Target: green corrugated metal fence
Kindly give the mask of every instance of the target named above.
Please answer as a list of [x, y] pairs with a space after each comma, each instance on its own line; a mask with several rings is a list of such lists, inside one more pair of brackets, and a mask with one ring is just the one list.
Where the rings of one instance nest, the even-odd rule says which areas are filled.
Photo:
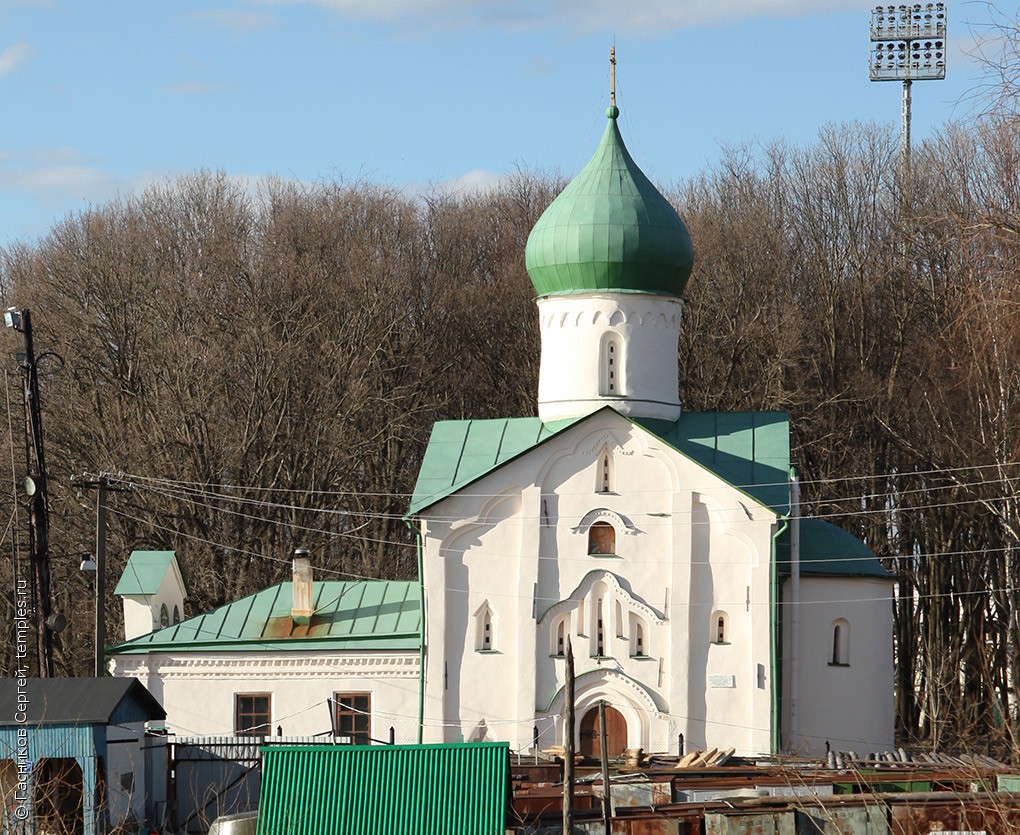
[[509, 747], [507, 743], [454, 743], [433, 745], [387, 746], [275, 746], [263, 748], [263, 767], [257, 835], [359, 835], [426, 833], [433, 835], [499, 835], [504, 831], [509, 789]]

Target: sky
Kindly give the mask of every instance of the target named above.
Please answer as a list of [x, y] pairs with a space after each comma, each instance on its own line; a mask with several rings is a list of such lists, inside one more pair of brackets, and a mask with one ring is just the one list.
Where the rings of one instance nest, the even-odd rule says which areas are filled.
[[[868, 81], [870, 4], [856, 0], [291, 0], [0, 0], [0, 246], [39, 239], [61, 218], [199, 169], [222, 172], [251, 184], [268, 175], [312, 184], [324, 180], [368, 181], [418, 194], [438, 188], [482, 188], [517, 170], [570, 176], [588, 160], [602, 132], [609, 98], [609, 48], [615, 41], [621, 130], [636, 161], [656, 183], [692, 177], [718, 161], [725, 147], [760, 147], [775, 140], [808, 146], [826, 125], [865, 120], [899, 126], [901, 84]], [[919, 141], [951, 120], [969, 119], [982, 78], [974, 47], [987, 39], [994, 12], [983, 0], [948, 1], [947, 78], [913, 85], [913, 136]], [[1015, 19], [1020, 0], [996, 3], [999, 14]]]

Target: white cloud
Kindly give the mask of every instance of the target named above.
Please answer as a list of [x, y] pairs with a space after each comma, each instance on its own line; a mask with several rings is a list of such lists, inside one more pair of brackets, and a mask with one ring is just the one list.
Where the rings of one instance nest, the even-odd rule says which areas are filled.
[[0, 75], [5, 75], [13, 71], [19, 66], [32, 58], [34, 54], [32, 47], [27, 42], [19, 42], [5, 49], [0, 55]]
[[248, 0], [262, 5], [299, 4], [316, 5], [348, 17], [444, 28], [456, 27], [559, 28], [587, 32], [600, 30], [662, 33], [739, 20], [782, 17], [803, 17], [845, 10], [860, 10], [860, 0], [828, 0], [823, 5], [816, 0], [649, 0], [624, 4], [616, 0], [560, 0], [554, 4], [544, 0], [522, 0], [512, 3], [501, 3], [488, 0]]
[[440, 182], [436, 184], [436, 190], [442, 192], [484, 192], [497, 187], [504, 176], [485, 169], [473, 169], [464, 173]]
[[195, 11], [191, 16], [195, 19], [217, 27], [239, 33], [244, 33], [267, 30], [278, 25], [278, 19], [269, 13], [240, 9], [232, 9], [219, 8]]
[[50, 205], [58, 205], [70, 200], [92, 203], [104, 201], [129, 186], [128, 182], [104, 169], [94, 161], [86, 158], [73, 148], [65, 147], [38, 148], [26, 155], [8, 154], [0, 160], [0, 187], [19, 192]]

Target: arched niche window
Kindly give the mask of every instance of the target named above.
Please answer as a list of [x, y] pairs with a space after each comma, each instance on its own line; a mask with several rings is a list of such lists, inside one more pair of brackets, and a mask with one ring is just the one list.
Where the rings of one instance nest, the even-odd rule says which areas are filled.
[[836, 666], [849, 666], [849, 648], [850, 626], [847, 620], [841, 618], [833, 621], [831, 629], [831, 651], [830, 664]]
[[583, 599], [578, 601], [577, 612], [577, 633], [580, 637], [586, 634], [585, 627], [585, 602]]
[[626, 635], [624, 631], [626, 625], [623, 607], [621, 601], [617, 600], [615, 603], [615, 618], [616, 636], [622, 638]]
[[497, 616], [486, 601], [477, 611], [475, 615], [475, 626], [476, 632], [475, 649], [479, 652], [490, 652], [496, 649]]
[[721, 610], [717, 610], [711, 615], [710, 630], [710, 641], [715, 644], [726, 644], [730, 643], [730, 635], [728, 614]]
[[179, 623], [181, 619], [179, 606], [175, 603], [173, 610], [173, 614], [172, 623], [175, 624]]
[[161, 605], [159, 619], [159, 627], [164, 628], [170, 625], [169, 611], [165, 603]]
[[643, 658], [649, 656], [648, 641], [648, 628], [646, 623], [643, 618], [632, 612], [630, 616], [630, 653], [631, 657]]
[[598, 459], [597, 472], [596, 493], [610, 493], [614, 492], [614, 469], [613, 458], [607, 446], [599, 454]]
[[606, 555], [616, 555], [616, 530], [609, 522], [599, 521], [592, 524], [588, 532], [588, 554], [593, 556]]
[[623, 394], [621, 368], [622, 370], [621, 356], [622, 344], [619, 334], [612, 332], [603, 335], [600, 354], [600, 396], [619, 396]]
[[550, 634], [550, 655], [556, 657], [563, 657], [565, 654], [567, 633], [569, 626], [569, 615], [564, 615], [553, 621]]
[[601, 658], [609, 654], [607, 650], [608, 627], [605, 609], [606, 605], [605, 597], [599, 596], [595, 603], [594, 646], [594, 655]]

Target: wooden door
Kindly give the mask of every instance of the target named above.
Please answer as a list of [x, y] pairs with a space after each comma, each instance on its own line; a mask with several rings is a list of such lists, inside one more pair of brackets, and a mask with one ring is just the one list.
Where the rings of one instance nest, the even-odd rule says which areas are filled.
[[[599, 729], [599, 711], [597, 705], [588, 711], [581, 719], [578, 752], [587, 757], [601, 757], [602, 741]], [[627, 725], [624, 716], [618, 711], [607, 704], [605, 708], [606, 728], [606, 749], [609, 757], [618, 757], [623, 754], [627, 746]]]

